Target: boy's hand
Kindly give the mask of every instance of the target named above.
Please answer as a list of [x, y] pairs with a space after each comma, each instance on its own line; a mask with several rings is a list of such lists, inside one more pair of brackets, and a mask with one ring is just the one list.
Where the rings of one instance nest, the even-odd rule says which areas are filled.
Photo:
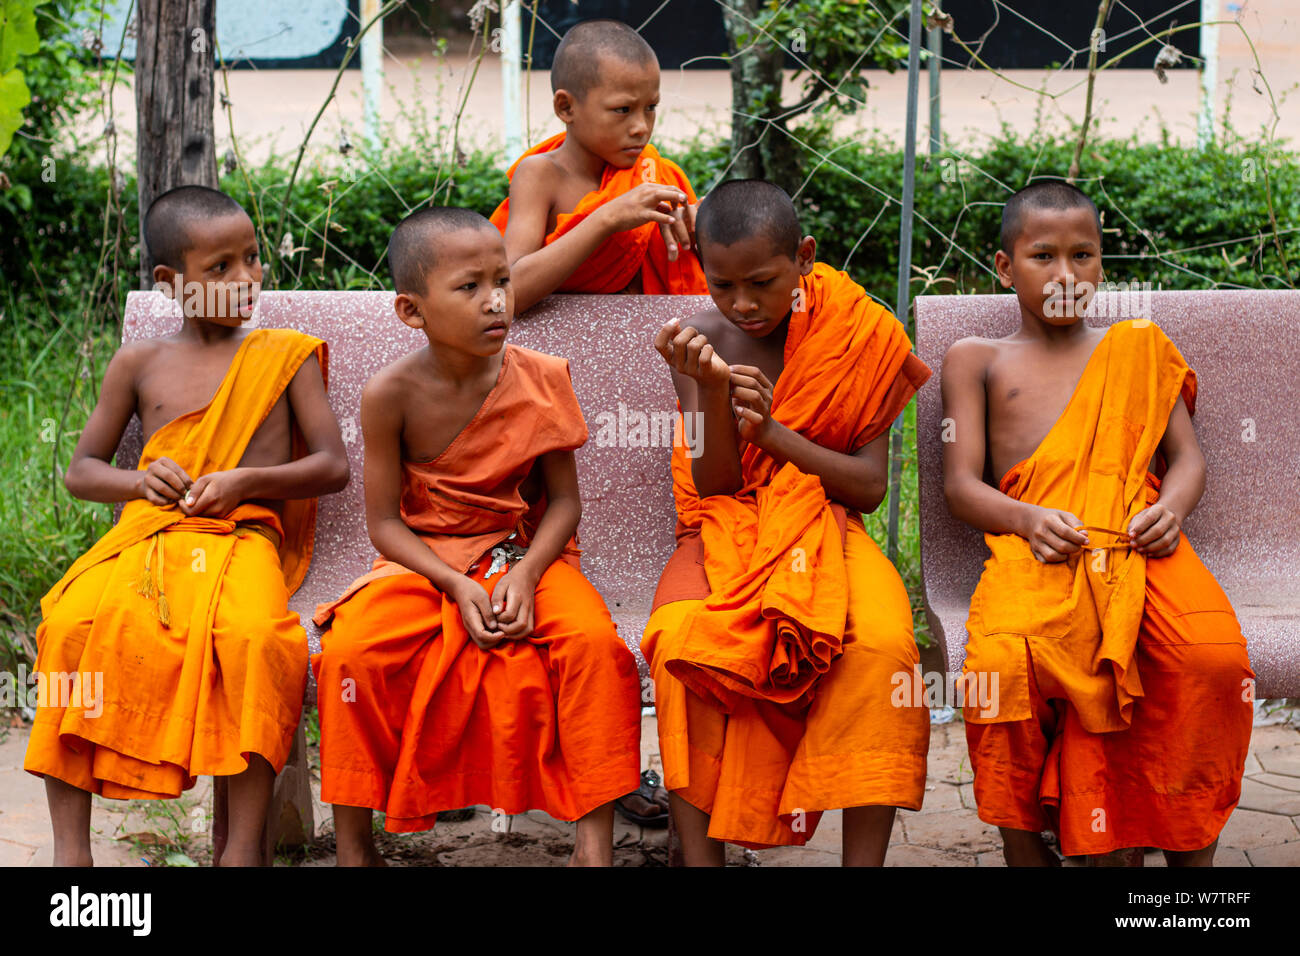
[[449, 595], [459, 608], [463, 623], [472, 641], [482, 649], [489, 650], [497, 645], [506, 636], [501, 629], [492, 608], [492, 602], [487, 592], [480, 583], [466, 576], [461, 576], [457, 581], [455, 589]]
[[238, 468], [225, 471], [208, 473], [199, 477], [189, 487], [180, 503], [180, 510], [188, 516], [214, 515], [223, 516], [234, 510], [244, 498], [242, 472]]
[[661, 234], [666, 246], [668, 260], [672, 262], [678, 260], [679, 248], [689, 250], [695, 240], [695, 217], [698, 204], [681, 204], [672, 209], [673, 223], [660, 225]]
[[1173, 553], [1179, 544], [1180, 536], [1180, 522], [1178, 516], [1165, 505], [1157, 502], [1135, 515], [1128, 528], [1130, 543], [1133, 549], [1151, 558], [1165, 557]]
[[164, 457], [153, 461], [140, 477], [140, 496], [159, 507], [166, 507], [179, 501], [191, 486], [192, 481], [183, 468], [172, 460]]
[[773, 386], [760, 369], [752, 366], [735, 365], [730, 367], [731, 402], [737, 418], [738, 430], [742, 438], [750, 442], [760, 444], [762, 438], [770, 427]]
[[521, 639], [532, 635], [534, 624], [535, 593], [537, 582], [536, 577], [518, 563], [497, 583], [492, 595], [492, 610], [499, 626], [506, 639]]
[[731, 369], [723, 359], [717, 355], [707, 338], [692, 326], [680, 327], [680, 322], [674, 319], [662, 327], [655, 337], [654, 346], [674, 370], [681, 374], [694, 379], [702, 385], [724, 386], [730, 383]]
[[[687, 195], [679, 188], [646, 181], [601, 207], [598, 214], [603, 217], [606, 226], [612, 233], [634, 229], [648, 222], [658, 223], [665, 227], [672, 227], [679, 222], [673, 214], [673, 207], [686, 203]], [[670, 245], [670, 258], [675, 258], [674, 248]]]
[[1076, 529], [1082, 522], [1070, 512], [1028, 504], [1029, 513], [1022, 536], [1028, 540], [1035, 557], [1043, 563], [1057, 563], [1065, 561], [1069, 555], [1077, 552], [1088, 544], [1087, 534]]

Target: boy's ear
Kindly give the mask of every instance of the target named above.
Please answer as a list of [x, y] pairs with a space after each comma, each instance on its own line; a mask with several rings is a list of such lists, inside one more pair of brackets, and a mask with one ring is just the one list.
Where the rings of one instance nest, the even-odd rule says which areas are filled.
[[425, 325], [425, 321], [419, 306], [412, 297], [404, 293], [398, 293], [395, 299], [394, 306], [395, 312], [400, 320], [405, 324], [414, 329], [422, 329]]
[[809, 234], [800, 241], [796, 256], [796, 262], [802, 275], [807, 275], [811, 273], [815, 263], [816, 239]]
[[169, 266], [159, 264], [154, 266], [153, 270], [154, 290], [164, 292], [173, 298], [179, 301], [183, 290], [175, 288], [177, 271]]
[[576, 101], [574, 96], [567, 90], [561, 89], [554, 92], [553, 107], [556, 116], [567, 125], [573, 121]]
[[1004, 251], [1000, 249], [995, 253], [994, 262], [995, 270], [1003, 288], [1013, 288], [1013, 281], [1010, 273], [1011, 257]]

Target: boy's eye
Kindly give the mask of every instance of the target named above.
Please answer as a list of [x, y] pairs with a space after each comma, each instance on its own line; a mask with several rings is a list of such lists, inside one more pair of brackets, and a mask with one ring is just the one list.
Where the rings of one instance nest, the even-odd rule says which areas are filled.
[[772, 279], [770, 278], [763, 280], [756, 280], [752, 283], [758, 287], [766, 287], [771, 283]]
[[505, 286], [509, 284], [510, 280], [511, 279], [507, 276], [498, 279], [498, 286]]
[[628, 113], [631, 108], [624, 106], [620, 107], [617, 107], [613, 110], [618, 113]]
[[650, 104], [647, 108], [649, 112], [654, 112], [657, 108], [657, 104]]
[[226, 268], [226, 264], [223, 260], [222, 262], [217, 263], [213, 266], [211, 271], [216, 272], [224, 272]]
[[466, 283], [459, 287], [460, 290], [473, 291], [477, 286], [476, 282], [471, 281]]

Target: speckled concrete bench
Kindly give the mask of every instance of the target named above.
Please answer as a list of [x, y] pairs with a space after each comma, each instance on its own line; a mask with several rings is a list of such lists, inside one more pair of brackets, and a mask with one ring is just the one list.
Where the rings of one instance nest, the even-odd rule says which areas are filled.
[[[1257, 698], [1300, 696], [1300, 419], [1295, 369], [1300, 359], [1300, 291], [1175, 291], [1151, 293], [1151, 317], [1169, 335], [1199, 377], [1198, 409], [1193, 421], [1208, 467], [1207, 490], [1185, 529], [1196, 550], [1225, 589], [1240, 619], [1257, 679]], [[923, 576], [927, 616], [951, 673], [960, 671], [964, 658], [969, 603], [988, 553], [980, 533], [950, 516], [942, 490], [941, 397], [937, 374], [949, 345], [964, 336], [1001, 336], [1017, 328], [1020, 319], [1014, 294], [967, 296], [921, 296], [916, 299], [917, 351], [937, 375], [919, 394], [917, 415]]]
[[[691, 315], [708, 305], [708, 297], [554, 296], [537, 305], [513, 325], [508, 342], [569, 359], [574, 387], [591, 436], [576, 456], [584, 511], [579, 532], [584, 572], [604, 597], [622, 637], [635, 654], [643, 676], [648, 672], [639, 648], [657, 578], [672, 551], [674, 519], [669, 462], [675, 399], [668, 370], [650, 345], [654, 334], [667, 319]], [[317, 604], [336, 598], [353, 579], [367, 571], [376, 555], [365, 528], [360, 397], [365, 382], [380, 368], [426, 343], [422, 334], [401, 324], [392, 310], [392, 292], [264, 292], [260, 300], [260, 325], [298, 329], [329, 343], [329, 399], [343, 431], [353, 476], [345, 490], [320, 499], [314, 556], [303, 585], [289, 603], [304, 623], [312, 653], [320, 650], [320, 632], [310, 619]], [[299, 740], [278, 784], [272, 822], [290, 843], [310, 838], [313, 827], [300, 727]], [[130, 293], [123, 323], [123, 341], [171, 334], [181, 320], [171, 301], [157, 292]], [[141, 448], [140, 422], [134, 418], [116, 457], [119, 467], [135, 467]], [[223, 801], [220, 787], [216, 792], [214, 842], [222, 825]]]

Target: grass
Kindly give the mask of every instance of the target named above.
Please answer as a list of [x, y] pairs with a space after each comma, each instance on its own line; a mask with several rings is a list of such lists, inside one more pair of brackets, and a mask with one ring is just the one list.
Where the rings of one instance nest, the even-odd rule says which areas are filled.
[[0, 550], [0, 667], [15, 669], [19, 661], [33, 662], [40, 597], [111, 524], [111, 506], [74, 500], [62, 485], [62, 473], [95, 401], [100, 380], [115, 343], [113, 333], [93, 333], [87, 338], [32, 298], [17, 299], [9, 288], [0, 304], [0, 526], [6, 529], [6, 542]]

